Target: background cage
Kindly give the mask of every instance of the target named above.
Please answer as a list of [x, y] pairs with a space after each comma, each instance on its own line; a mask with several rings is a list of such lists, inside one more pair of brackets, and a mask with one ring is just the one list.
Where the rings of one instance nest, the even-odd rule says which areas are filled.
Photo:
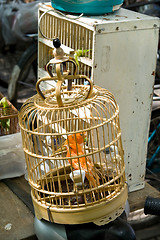
[[[18, 133], [20, 130], [18, 122], [18, 112], [16, 108], [7, 100], [8, 104], [8, 107], [4, 108], [2, 104], [0, 107], [0, 136], [8, 135], [9, 134]], [[4, 97], [0, 92], [0, 100]]]
[[[121, 133], [119, 123], [119, 108], [113, 96], [109, 91], [97, 87], [93, 87], [92, 81], [84, 75], [63, 75], [59, 78], [57, 72], [57, 76], [41, 78], [37, 83], [37, 88], [38, 94], [27, 100], [25, 104], [23, 105], [19, 114], [19, 122], [21, 129], [23, 144], [28, 170], [28, 179], [31, 186], [32, 198], [37, 218], [41, 218], [58, 223], [67, 224], [77, 224], [91, 222], [101, 225], [108, 223], [118, 217], [124, 210], [127, 197], [127, 188], [123, 155], [123, 150], [121, 140]], [[62, 84], [61, 77], [65, 80], [78, 79], [82, 79], [90, 84], [86, 85], [73, 84], [72, 89], [68, 90], [66, 86]], [[42, 92], [39, 85], [44, 81], [52, 81], [58, 79], [58, 83], [56, 87]]]

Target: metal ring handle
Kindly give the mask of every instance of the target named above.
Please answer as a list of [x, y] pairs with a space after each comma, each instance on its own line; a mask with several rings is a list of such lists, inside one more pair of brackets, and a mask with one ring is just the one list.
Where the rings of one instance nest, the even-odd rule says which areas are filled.
[[67, 17], [66, 15], [59, 11], [53, 8], [54, 9], [50, 9], [45, 12], [40, 16], [38, 24], [39, 31], [43, 37], [47, 39], [52, 40], [58, 36], [52, 37], [54, 38], [49, 38], [45, 35], [43, 33], [41, 30], [40, 25], [42, 19], [45, 15], [46, 14], [51, 11], [52, 11], [70, 20], [77, 20], [81, 17], [83, 16], [83, 12], [80, 16], [73, 18]]
[[[88, 94], [85, 99], [91, 98], [89, 97], [91, 96], [93, 89], [93, 84], [92, 80], [90, 80], [87, 76], [83, 75], [65, 75], [63, 79], [58, 80], [57, 84], [56, 85], [56, 96], [57, 102], [59, 107], [62, 107], [63, 106], [63, 102], [61, 96], [61, 88], [63, 81], [69, 79], [67, 80], [80, 79], [84, 79], [88, 81], [90, 86], [90, 88], [88, 92]], [[51, 78], [49, 77], [44, 77], [38, 80], [36, 84], [36, 88], [37, 92], [42, 99], [45, 100], [45, 96], [44, 95], [40, 89], [40, 87], [39, 86], [42, 81], [48, 81], [57, 80], [57, 76]]]

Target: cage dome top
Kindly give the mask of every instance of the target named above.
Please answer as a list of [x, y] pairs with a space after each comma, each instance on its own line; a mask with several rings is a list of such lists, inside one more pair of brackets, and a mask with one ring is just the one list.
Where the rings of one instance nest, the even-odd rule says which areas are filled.
[[[42, 94], [37, 94], [34, 99], [34, 104], [38, 107], [48, 109], [56, 109], [61, 107], [64, 108], [69, 108], [81, 106], [90, 102], [97, 97], [98, 92], [97, 91], [95, 87], [93, 91], [93, 86], [91, 91], [91, 87], [87, 85], [72, 85], [72, 89], [68, 91], [67, 86], [62, 86], [60, 92], [60, 96], [57, 96], [57, 92], [56, 88], [52, 88], [43, 92], [43, 96], [45, 97], [42, 97]], [[40, 92], [39, 89], [38, 92]]]
[[[89, 92], [89, 87], [84, 85], [85, 86], [75, 86], [72, 91], [68, 91], [65, 86], [62, 92], [61, 91], [62, 97], [63, 105], [59, 107], [56, 97], [56, 90], [54, 89], [47, 90], [43, 92], [44, 100], [39, 93], [27, 100], [25, 104], [22, 106], [20, 114], [21, 115], [20, 122], [21, 126], [25, 129], [28, 128], [26, 121], [32, 122], [32, 126], [39, 125], [39, 126], [43, 123], [42, 118], [47, 120], [50, 124], [55, 121], [59, 121], [60, 124], [64, 126], [65, 122], [69, 121], [73, 123], [72, 129], [67, 127], [66, 131], [69, 134], [74, 131], [86, 131], [96, 127], [101, 126], [108, 124], [115, 119], [115, 125], [117, 124], [116, 119], [119, 113], [119, 107], [113, 95], [108, 91], [101, 88], [97, 86], [94, 86], [89, 98], [87, 97]], [[39, 128], [35, 128], [29, 127], [28, 131], [39, 131]], [[49, 128], [43, 128], [44, 132], [50, 131]], [[78, 125], [75, 124], [79, 121]], [[86, 124], [83, 124], [85, 120]], [[74, 124], [76, 125], [74, 128]], [[82, 121], [82, 123], [79, 122]]]

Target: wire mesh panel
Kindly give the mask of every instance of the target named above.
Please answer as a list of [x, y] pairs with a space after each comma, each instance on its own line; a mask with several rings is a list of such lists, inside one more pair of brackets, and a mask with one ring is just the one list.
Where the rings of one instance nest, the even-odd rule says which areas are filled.
[[[55, 88], [42, 92], [37, 88], [38, 94], [28, 100], [23, 106], [19, 114], [19, 120], [23, 142], [23, 148], [25, 153], [28, 170], [28, 177], [32, 190], [32, 197], [35, 209], [36, 217], [41, 218], [59, 223], [72, 224], [91, 222], [101, 225], [113, 220], [123, 212], [125, 203], [127, 198], [127, 192], [123, 154], [121, 139], [121, 133], [119, 123], [119, 108], [113, 96], [109, 91], [89, 85], [73, 85], [69, 92], [66, 86], [61, 86], [60, 93], [60, 100]], [[86, 76], [77, 75], [75, 76], [67, 76], [64, 78], [83, 78]], [[45, 81], [46, 77], [37, 83], [39, 87], [41, 81]]]

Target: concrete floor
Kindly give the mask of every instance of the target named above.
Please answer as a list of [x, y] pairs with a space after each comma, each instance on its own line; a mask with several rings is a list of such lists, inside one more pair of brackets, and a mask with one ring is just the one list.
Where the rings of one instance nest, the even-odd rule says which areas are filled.
[[30, 238], [34, 236], [34, 229], [33, 224], [34, 216], [28, 208], [7, 186], [3, 181], [0, 181], [0, 210], [1, 214], [0, 219], [0, 239], [3, 240], [17, 240]]

